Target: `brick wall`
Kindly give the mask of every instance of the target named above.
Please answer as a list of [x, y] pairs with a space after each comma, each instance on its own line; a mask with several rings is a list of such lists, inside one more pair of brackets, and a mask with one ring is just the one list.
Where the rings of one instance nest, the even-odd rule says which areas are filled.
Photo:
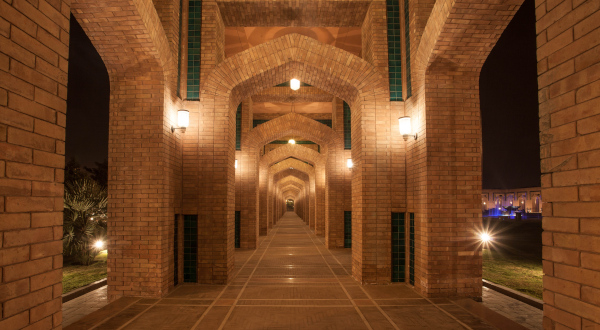
[[542, 184], [542, 193], [544, 200], [543, 216], [544, 320], [544, 329], [577, 328], [591, 329], [600, 327], [600, 244], [600, 219], [599, 176], [600, 170], [600, 132], [599, 92], [600, 65], [599, 46], [600, 24], [600, 3], [596, 1], [536, 1], [536, 16], [540, 129]]
[[29, 325], [41, 328], [59, 327], [62, 319], [61, 309], [62, 279], [62, 223], [65, 138], [69, 29], [69, 1], [41, 1], [33, 2], [19, 1], [0, 2], [0, 314], [0, 328], [7, 329], [23, 328]]

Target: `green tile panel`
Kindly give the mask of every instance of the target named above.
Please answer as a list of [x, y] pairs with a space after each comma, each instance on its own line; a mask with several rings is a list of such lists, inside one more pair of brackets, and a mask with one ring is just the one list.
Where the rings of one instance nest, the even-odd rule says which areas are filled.
[[402, 101], [402, 67], [401, 34], [401, 30], [400, 9], [399, 0], [386, 0], [387, 24], [388, 52], [389, 79], [390, 97], [390, 101]]
[[178, 281], [179, 259], [179, 248], [178, 250], [179, 244], [179, 231], [178, 233], [179, 226], [178, 215], [175, 215], [174, 220], [174, 238], [173, 242], [174, 246], [173, 245], [174, 267], [174, 286], [178, 285]]
[[180, 0], [179, 11], [179, 28], [178, 49], [178, 61], [177, 82], [177, 96], [181, 98], [181, 65], [182, 67], [181, 58], [181, 51], [182, 31], [182, 27], [183, 17], [182, 19], [183, 11], [183, 0]]
[[350, 211], [344, 211], [344, 248], [351, 248], [352, 246], [352, 212]]
[[242, 112], [242, 105], [241, 102], [237, 109], [236, 116], [236, 150], [241, 150], [241, 134]]
[[406, 246], [405, 237], [405, 213], [391, 213], [392, 230], [391, 234], [392, 254], [392, 277], [391, 275], [392, 282], [405, 282], [405, 269], [406, 261], [405, 250]]
[[254, 119], [253, 122], [253, 128], [254, 128], [261, 124], [265, 123], [269, 121], [268, 119], [266, 120], [262, 120]]
[[415, 276], [415, 223], [414, 219], [415, 219], [414, 213], [410, 213], [409, 220], [410, 218], [409, 247], [409, 283], [414, 286]]
[[198, 241], [198, 215], [184, 215], [184, 258], [183, 272], [184, 282], [195, 283], [197, 282], [197, 263]]
[[189, 0], [188, 32], [188, 47], [187, 98], [189, 100], [199, 100], [200, 80], [200, 71], [201, 57], [200, 59], [201, 37], [202, 11], [202, 0]]
[[406, 87], [407, 91], [406, 96], [406, 100], [412, 96], [411, 79], [411, 75], [410, 52], [410, 34], [409, 21], [410, 23], [409, 14], [409, 0], [404, 0], [404, 8], [405, 30], [405, 36], [406, 58], [406, 64], [405, 68], [406, 74]]
[[241, 246], [241, 242], [240, 238], [241, 236], [241, 211], [235, 211], [235, 241], [234, 239], [235, 244], [235, 248], [240, 248]]
[[350, 150], [351, 148], [351, 110], [349, 106], [346, 102], [343, 102], [343, 119], [344, 141], [344, 146], [346, 150]]

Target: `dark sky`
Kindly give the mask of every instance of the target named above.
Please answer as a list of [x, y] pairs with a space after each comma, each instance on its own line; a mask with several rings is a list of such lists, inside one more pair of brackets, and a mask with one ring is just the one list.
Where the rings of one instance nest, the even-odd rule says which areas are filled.
[[537, 72], [534, 0], [526, 0], [504, 32], [483, 66], [480, 78], [480, 92], [483, 145], [483, 188], [511, 188], [534, 187], [540, 185], [540, 159], [537, 90]]
[[101, 162], [107, 159], [108, 151], [109, 86], [109, 80], [107, 71], [101, 58], [84, 32], [73, 16], [71, 15], [71, 28], [69, 58], [67, 113], [66, 148], [66, 156], [68, 161], [73, 156], [82, 166], [94, 167], [94, 162]]
[[[480, 80], [481, 113], [483, 140], [483, 188], [520, 188], [540, 185], [537, 86], [535, 34], [535, 15], [534, 0], [526, 0], [509, 25], [490, 54], [482, 69]], [[66, 153], [67, 159], [74, 157], [83, 165], [90, 167], [94, 166], [94, 162], [101, 162], [107, 158], [108, 150], [108, 122], [109, 88], [108, 74], [100, 57], [75, 19], [71, 16], [71, 41], [70, 46], [67, 130]]]

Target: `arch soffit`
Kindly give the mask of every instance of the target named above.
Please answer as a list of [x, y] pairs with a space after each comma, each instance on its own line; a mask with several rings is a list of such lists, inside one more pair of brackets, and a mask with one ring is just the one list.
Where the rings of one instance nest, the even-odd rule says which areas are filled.
[[289, 177], [279, 181], [278, 184], [283, 187], [284, 187], [291, 184], [299, 188], [300, 189], [304, 189], [305, 187], [305, 182], [300, 180], [300, 179], [293, 177], [291, 177], [297, 180], [297, 181], [289, 179], [291, 178]]
[[300, 184], [305, 184], [306, 181], [297, 177], [292, 175], [287, 175], [289, 176], [281, 177], [279, 181], [280, 183], [284, 183], [289, 181], [296, 182]]
[[242, 145], [255, 150], [270, 142], [286, 136], [293, 135], [300, 136], [321, 145], [326, 149], [334, 142], [337, 137], [333, 129], [325, 125], [314, 120], [296, 113], [288, 113], [288, 114], [278, 117], [260, 125], [250, 131], [242, 142]]
[[286, 178], [287, 177], [291, 176], [295, 177], [304, 182], [314, 181], [305, 173], [302, 172], [295, 169], [287, 169], [273, 176], [273, 184], [277, 185], [278, 182]]
[[[118, 72], [126, 73], [133, 68], [145, 67], [159, 64], [163, 75], [173, 70], [170, 66], [174, 64], [167, 37], [164, 31], [159, 17], [152, 0], [124, 0], [117, 2], [106, 0], [73, 0], [71, 4], [71, 11], [100, 55], [111, 77]], [[145, 28], [136, 30], [136, 34], [128, 33], [132, 30], [116, 29], [122, 26], [121, 16], [106, 16], [106, 11], [94, 9], [105, 7], [117, 7], [122, 8], [121, 12], [129, 12], [128, 19], [132, 26]], [[110, 38], [105, 37], [110, 34]]]
[[285, 160], [270, 167], [269, 172], [269, 177], [278, 173], [291, 167], [294, 169], [304, 173], [310, 176], [314, 176], [315, 171], [314, 167], [307, 164], [298, 160], [291, 158]]
[[281, 187], [282, 187], [284, 191], [287, 187], [295, 187], [301, 191], [305, 190], [304, 189], [304, 186], [298, 183], [289, 181], [286, 183], [281, 183]]
[[[469, 7], [468, 0], [442, 0], [436, 2], [432, 10], [431, 16], [440, 17], [441, 19], [428, 21], [419, 45], [416, 59], [423, 59], [417, 62], [417, 70], [429, 69], [435, 63], [439, 63], [446, 67], [462, 67], [480, 70], [492, 49], [522, 3], [522, 0], [508, 0], [502, 1], [484, 0], [485, 9], [470, 8], [466, 14], [464, 8]], [[477, 34], [478, 43], [474, 45], [464, 45], [464, 40], [475, 40], [473, 34]], [[489, 9], [501, 14], [489, 14]], [[487, 36], [482, 39], [479, 35]]]
[[228, 115], [232, 115], [238, 105], [242, 100], [267, 88], [271, 87], [295, 77], [346, 101], [349, 105], [353, 104], [356, 98], [366, 93], [374, 94], [381, 88], [380, 83], [382, 76], [374, 66], [361, 58], [346, 51], [299, 34], [293, 33], [274, 39], [251, 48], [228, 58], [222, 62], [210, 73], [201, 89], [200, 101], [205, 106], [211, 107], [217, 104], [229, 104]]
[[324, 163], [324, 155], [309, 148], [300, 148], [296, 145], [290, 145], [288, 144], [277, 148], [271, 151], [264, 155], [260, 161], [261, 162], [261, 166], [264, 165], [269, 167], [276, 163], [280, 162], [289, 158], [292, 157], [308, 162], [316, 166], [317, 165]]
[[297, 196], [299, 196], [301, 192], [300, 191], [299, 189], [293, 186], [289, 186], [282, 190], [282, 195], [284, 195], [291, 191], [292, 192]]

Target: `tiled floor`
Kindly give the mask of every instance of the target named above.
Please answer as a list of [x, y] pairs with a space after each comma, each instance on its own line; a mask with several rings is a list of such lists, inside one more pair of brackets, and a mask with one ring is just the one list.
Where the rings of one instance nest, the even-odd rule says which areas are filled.
[[79, 297], [71, 300], [63, 304], [63, 327], [67, 326], [87, 315], [107, 305], [108, 304], [107, 297], [107, 286], [104, 286]]
[[531, 329], [543, 329], [542, 323], [543, 321], [543, 311], [500, 293], [486, 287], [483, 287], [482, 297], [483, 299], [483, 304], [488, 308], [525, 326]]
[[[278, 223], [269, 235], [261, 239], [260, 248], [250, 251], [236, 251], [237, 275], [229, 285], [181, 285], [163, 299], [122, 298], [73, 323], [64, 329], [290, 329], [495, 329], [450, 300], [442, 299], [426, 299], [405, 285], [401, 284], [385, 286], [361, 286], [350, 277], [351, 257], [347, 250], [328, 250], [322, 243], [294, 213], [287, 213]], [[65, 311], [65, 317], [71, 312]]]

